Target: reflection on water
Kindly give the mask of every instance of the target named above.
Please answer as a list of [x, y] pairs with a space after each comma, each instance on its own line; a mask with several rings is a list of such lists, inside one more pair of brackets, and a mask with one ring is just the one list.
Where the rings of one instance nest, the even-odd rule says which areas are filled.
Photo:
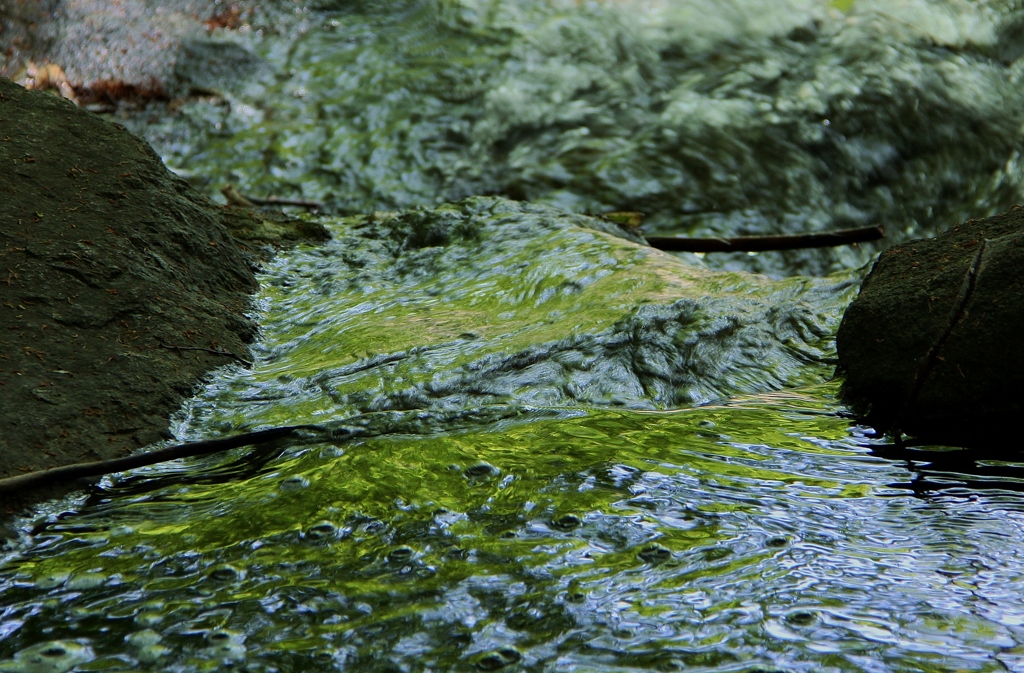
[[[788, 233], [884, 224], [892, 242], [928, 235], [963, 220], [1005, 210], [1024, 196], [1024, 163], [1020, 162], [1024, 119], [1024, 4], [1019, 0], [486, 0], [322, 0], [282, 28], [277, 16], [248, 33], [218, 33], [213, 39], [243, 43], [264, 61], [263, 69], [227, 68], [219, 88], [202, 66], [193, 75], [200, 90], [221, 89], [225, 96], [192, 101], [129, 121], [171, 165], [214, 194], [228, 181], [257, 196], [303, 197], [326, 201], [332, 213], [360, 213], [436, 204], [478, 194], [498, 194], [577, 212], [642, 211], [649, 231], [711, 235]], [[774, 273], [822, 273], [863, 265], [878, 248], [868, 245], [810, 251], [708, 256], [709, 263]], [[246, 72], [262, 72], [246, 90]]]
[[[370, 222], [368, 218], [329, 221], [337, 238], [326, 246], [291, 251], [267, 266], [262, 295], [264, 333], [251, 370], [225, 368], [179, 418], [180, 437], [207, 438], [267, 425], [305, 422], [321, 428], [289, 443], [139, 470], [106, 483], [72, 511], [42, 521], [5, 555], [0, 570], [0, 671], [136, 670], [355, 671], [497, 670], [912, 671], [1015, 670], [1024, 660], [1024, 601], [1019, 592], [1024, 515], [1013, 464], [958, 465], [955, 473], [941, 473], [947, 454], [900, 453], [859, 436], [834, 400], [837, 384], [827, 382], [832, 332], [857, 276], [774, 281], [737, 273], [711, 273], [574, 223], [570, 216], [490, 198]], [[704, 401], [690, 390], [712, 390], [733, 402], [672, 410], [682, 400]], [[962, 481], [970, 471], [1000, 478], [999, 488], [976, 489]], [[954, 488], [920, 488], [922, 477]], [[350, 352], [359, 343], [372, 344], [373, 353]]]
[[[897, 449], [864, 439], [841, 414], [828, 377], [832, 334], [858, 274], [773, 283], [739, 273], [715, 275], [587, 228], [569, 215], [482, 198], [444, 209], [334, 221], [336, 241], [271, 263], [262, 298], [264, 334], [253, 371], [224, 370], [188, 408], [178, 428], [181, 437], [204, 438], [268, 424], [321, 423], [326, 431], [289, 444], [141, 470], [108, 482], [72, 511], [47, 518], [7, 552], [0, 567], [0, 671], [134, 670], [355, 671], [1024, 671], [1024, 599], [1021, 594], [1024, 517], [1019, 464]], [[266, 61], [252, 81], [227, 82], [223, 98], [197, 99], [125, 121], [154, 141], [171, 164], [212, 189], [228, 179], [255, 193], [325, 199], [336, 212], [367, 212], [490, 193], [524, 197], [577, 211], [644, 210], [655, 229], [724, 234], [815, 229], [883, 222], [905, 237], [1007, 206], [1022, 194], [1020, 2], [760, 0], [591, 3], [520, 0], [430, 0], [383, 3], [340, 0], [273, 30], [215, 36], [240, 42]], [[781, 273], [849, 268], [869, 258], [862, 249], [721, 261]], [[670, 409], [747, 393], [730, 404]]]
[[[728, 405], [671, 412], [545, 410], [445, 435], [394, 434], [296, 445], [254, 472], [226, 470], [207, 482], [182, 484], [176, 467], [154, 468], [128, 485], [107, 484], [81, 511], [43, 523], [7, 559], [2, 573], [4, 657], [48, 642], [90, 670], [204, 670], [230, 663], [247, 670], [661, 670], [950, 671], [1015, 669], [1024, 632], [1024, 603], [1019, 590], [1024, 504], [1011, 490], [923, 496], [894, 485], [912, 478], [904, 465], [872, 455], [836, 409], [831, 386], [751, 398]], [[30, 670], [25, 653], [2, 670]], [[196, 463], [211, 470], [240, 456]]]

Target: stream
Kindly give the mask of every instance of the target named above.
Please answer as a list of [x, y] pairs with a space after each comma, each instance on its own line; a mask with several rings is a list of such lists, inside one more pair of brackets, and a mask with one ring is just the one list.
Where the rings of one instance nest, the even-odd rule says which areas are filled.
[[181, 70], [193, 97], [118, 119], [152, 143], [169, 166], [212, 195], [227, 180], [249, 194], [322, 200], [331, 242], [283, 251], [265, 265], [253, 310], [262, 328], [251, 365], [218, 369], [172, 421], [175, 441], [207, 439], [271, 426], [309, 424], [299, 439], [113, 474], [87, 493], [41, 506], [0, 554], [0, 671], [666, 671], [765, 672], [1024, 671], [1024, 463], [1002, 446], [967, 457], [949, 447], [896, 447], [853, 422], [839, 401], [833, 338], [875, 247], [748, 255], [669, 255], [638, 243], [637, 234], [586, 213], [633, 209], [647, 214], [646, 232], [726, 235], [813, 230], [888, 222], [891, 242], [935, 232], [955, 220], [1005, 209], [1022, 195], [1022, 6], [1011, 2], [700, 2], [576, 3], [538, 0], [339, 2], [270, 5], [242, 29], [190, 47], [196, 64], [214, 53], [232, 68]]

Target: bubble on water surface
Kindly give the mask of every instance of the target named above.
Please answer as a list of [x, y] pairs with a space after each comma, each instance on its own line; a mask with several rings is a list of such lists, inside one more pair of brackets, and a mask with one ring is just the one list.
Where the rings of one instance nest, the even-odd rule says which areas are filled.
[[237, 580], [243, 577], [243, 572], [234, 566], [227, 564], [222, 564], [210, 569], [209, 576], [211, 579], [224, 582]]
[[475, 479], [481, 479], [497, 477], [500, 473], [500, 470], [496, 467], [485, 462], [481, 462], [470, 466], [465, 469], [466, 476]]
[[637, 554], [640, 559], [647, 563], [654, 564], [659, 564], [664, 562], [671, 558], [672, 554], [670, 550], [658, 544], [651, 544], [642, 548]]
[[790, 623], [797, 626], [808, 626], [812, 624], [816, 621], [817, 617], [816, 613], [806, 610], [795, 610], [786, 615], [786, 620]]
[[293, 492], [303, 490], [309, 486], [309, 481], [307, 478], [300, 475], [295, 475], [284, 479], [280, 482], [279, 487], [282, 491]]
[[207, 644], [206, 653], [215, 658], [230, 661], [237, 661], [245, 658], [246, 648], [245, 644], [246, 636], [240, 632], [224, 629], [210, 631], [206, 636]]
[[387, 555], [387, 560], [391, 563], [401, 564], [407, 562], [412, 559], [416, 552], [411, 548], [406, 546], [402, 546], [391, 550]]
[[0, 671], [7, 673], [64, 673], [79, 665], [94, 660], [94, 655], [91, 648], [72, 641], [53, 641], [41, 643], [17, 652], [11, 660], [0, 662]]
[[552, 520], [551, 525], [558, 530], [565, 531], [569, 531], [579, 527], [582, 523], [580, 517], [574, 514], [564, 514]]
[[327, 520], [316, 523], [307, 529], [306, 535], [313, 540], [327, 540], [340, 536], [341, 532], [337, 525]]

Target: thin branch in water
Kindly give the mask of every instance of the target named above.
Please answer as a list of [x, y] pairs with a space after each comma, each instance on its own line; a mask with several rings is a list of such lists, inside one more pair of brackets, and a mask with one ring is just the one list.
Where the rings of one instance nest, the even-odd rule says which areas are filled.
[[324, 206], [322, 202], [309, 200], [293, 199], [284, 199], [275, 197], [263, 198], [248, 196], [247, 198], [256, 205], [265, 206], [290, 206], [301, 207], [312, 210], [322, 210]]
[[228, 184], [220, 190], [230, 205], [244, 207], [267, 206], [289, 206], [302, 207], [311, 210], [322, 210], [324, 206], [322, 202], [298, 199], [284, 199], [275, 197], [263, 198], [259, 198], [242, 194], [233, 184]]
[[652, 247], [663, 250], [681, 252], [756, 252], [839, 246], [879, 240], [884, 237], [884, 229], [880, 226], [813, 233], [790, 235], [749, 236], [727, 238], [695, 238], [650, 236], [645, 238]]
[[298, 425], [272, 428], [220, 439], [183, 444], [121, 458], [85, 463], [78, 463], [7, 478], [0, 479], [0, 493], [9, 493], [32, 487], [55, 483], [64, 483], [82, 478], [100, 476], [186, 457], [191, 457], [227, 451], [236, 448], [269, 442], [292, 436], [300, 430], [315, 429], [315, 425]]

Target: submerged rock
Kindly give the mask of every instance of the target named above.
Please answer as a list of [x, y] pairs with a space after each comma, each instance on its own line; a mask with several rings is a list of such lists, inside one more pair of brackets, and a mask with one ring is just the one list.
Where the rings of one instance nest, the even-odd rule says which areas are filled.
[[168, 171], [144, 141], [56, 96], [24, 89], [0, 78], [0, 266], [3, 285], [0, 322], [0, 477], [65, 464], [113, 457], [159, 440], [167, 432], [168, 418], [205, 372], [227, 363], [248, 359], [247, 342], [255, 335], [255, 326], [245, 315], [257, 285], [250, 263], [221, 222], [223, 212]]
[[262, 299], [264, 336], [252, 371], [238, 371], [192, 404], [193, 412], [207, 414], [239, 427], [285, 421], [318, 423], [362, 412], [419, 409], [437, 411], [500, 405], [606, 405], [648, 409], [687, 406], [734, 395], [822, 381], [832, 375], [832, 334], [860, 278], [856, 272], [825, 278], [792, 278], [781, 282], [748, 273], [710, 271], [630, 240], [606, 221], [498, 198], [477, 197], [435, 208], [325, 220], [334, 238], [324, 246], [295, 252], [270, 264]]
[[1020, 347], [1020, 336], [1024, 331], [1024, 285], [1019, 270], [1024, 267], [1024, 208], [1000, 215], [963, 223], [932, 239], [915, 241], [889, 249], [880, 257], [844, 317], [836, 339], [841, 371], [845, 371], [844, 397], [868, 423], [884, 431], [901, 432], [938, 442], [953, 444], [977, 444], [1014, 434], [1024, 402], [1019, 380], [1024, 379], [1024, 352]]

